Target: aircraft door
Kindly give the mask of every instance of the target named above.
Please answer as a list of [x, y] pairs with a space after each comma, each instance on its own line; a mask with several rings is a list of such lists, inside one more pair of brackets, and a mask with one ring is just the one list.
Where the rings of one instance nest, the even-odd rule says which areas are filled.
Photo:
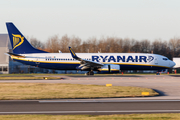
[[112, 66], [108, 65], [109, 73], [111, 72], [111, 67]]
[[156, 63], [154, 64], [158, 64], [158, 59], [156, 57], [154, 62]]
[[36, 60], [36, 64], [40, 64], [39, 59], [38, 61], [38, 57]]

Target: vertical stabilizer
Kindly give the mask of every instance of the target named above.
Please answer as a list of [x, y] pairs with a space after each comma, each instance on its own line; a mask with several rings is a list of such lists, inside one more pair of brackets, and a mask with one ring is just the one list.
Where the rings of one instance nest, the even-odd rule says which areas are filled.
[[47, 53], [47, 52], [34, 48], [21, 33], [15, 26], [13, 23], [8, 23], [10, 22], [6, 23], [7, 28], [11, 44], [13, 52], [13, 53], [20, 54], [35, 53]]

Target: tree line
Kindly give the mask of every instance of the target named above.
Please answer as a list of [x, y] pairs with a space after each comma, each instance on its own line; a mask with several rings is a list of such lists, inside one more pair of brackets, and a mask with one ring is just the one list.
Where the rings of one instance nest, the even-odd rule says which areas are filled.
[[126, 38], [124, 39], [116, 37], [103, 37], [99, 39], [93, 37], [86, 40], [82, 40], [81, 38], [73, 36], [69, 37], [68, 35], [65, 35], [60, 38], [56, 35], [55, 35], [51, 37], [44, 43], [34, 38], [30, 38], [29, 40], [32, 45], [36, 48], [44, 50], [48, 52], [57, 53], [59, 52], [59, 50], [64, 53], [69, 53], [68, 45], [69, 46], [71, 46], [76, 53], [95, 53], [99, 52], [104, 53], [151, 53], [163, 55], [171, 59], [174, 57], [180, 57], [180, 38], [176, 38], [176, 37], [173, 38], [168, 41], [160, 40], [162, 39], [157, 39], [151, 42], [151, 41], [146, 39], [142, 40], [138, 40]]

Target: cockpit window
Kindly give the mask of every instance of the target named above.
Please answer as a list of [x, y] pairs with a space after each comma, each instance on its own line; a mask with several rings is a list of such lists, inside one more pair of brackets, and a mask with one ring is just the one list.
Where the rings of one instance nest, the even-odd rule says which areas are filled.
[[168, 60], [168, 58], [163, 58], [163, 60]]

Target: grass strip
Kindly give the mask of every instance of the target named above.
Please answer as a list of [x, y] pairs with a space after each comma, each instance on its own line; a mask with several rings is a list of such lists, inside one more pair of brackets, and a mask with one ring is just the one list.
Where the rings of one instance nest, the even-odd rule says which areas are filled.
[[84, 98], [107, 98], [114, 97], [112, 98], [121, 97], [135, 97], [144, 96], [140, 94], [143, 92], [149, 92], [149, 95], [146, 96], [154, 96], [158, 95], [158, 93], [151, 89], [146, 88], [134, 87], [116, 86], [108, 87], [100, 85], [90, 85], [70, 84], [64, 84], [60, 83], [56, 84], [52, 83], [0, 83], [0, 100], [20, 100], [49, 99], [65, 99]]
[[180, 120], [180, 113], [165, 113], [161, 114], [136, 114], [114, 115], [0, 115], [0, 120], [32, 120]]

